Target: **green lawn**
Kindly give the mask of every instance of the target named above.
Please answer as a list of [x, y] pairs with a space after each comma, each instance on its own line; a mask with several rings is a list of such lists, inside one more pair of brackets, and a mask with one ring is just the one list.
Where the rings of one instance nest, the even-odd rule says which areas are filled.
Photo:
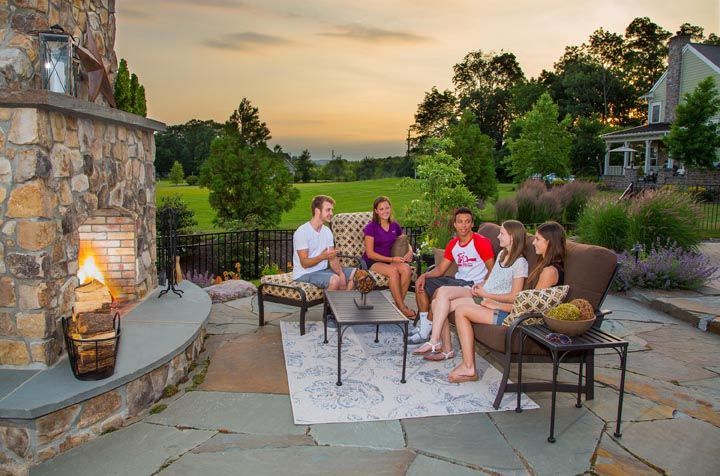
[[[401, 187], [401, 179], [393, 178], [353, 182], [333, 182], [298, 184], [294, 185], [300, 192], [300, 196], [293, 209], [283, 214], [279, 229], [295, 229], [310, 218], [309, 208], [312, 197], [319, 194], [331, 195], [336, 201], [335, 213], [371, 210], [374, 199], [381, 194], [390, 197], [398, 221], [402, 224], [405, 206], [418, 194], [412, 186]], [[212, 224], [215, 213], [208, 204], [208, 190], [199, 187], [183, 185], [175, 186], [165, 179], [157, 182], [156, 199], [158, 203], [162, 197], [179, 193], [194, 212], [198, 222], [197, 231], [221, 231]], [[499, 189], [501, 198], [514, 194], [515, 184], [500, 184]], [[494, 206], [488, 202], [482, 216], [486, 220], [494, 220]]]

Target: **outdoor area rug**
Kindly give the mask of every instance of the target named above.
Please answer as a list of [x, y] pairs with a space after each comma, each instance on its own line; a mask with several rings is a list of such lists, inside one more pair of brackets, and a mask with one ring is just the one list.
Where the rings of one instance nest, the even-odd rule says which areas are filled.
[[[323, 344], [323, 322], [306, 322], [306, 335], [300, 337], [299, 322], [281, 321], [283, 346], [291, 400], [295, 424], [310, 424], [388, 420], [445, 415], [496, 411], [492, 406], [502, 374], [481, 357], [476, 355], [476, 368], [481, 377], [478, 381], [452, 385], [447, 380], [448, 373], [460, 362], [460, 355], [448, 361], [431, 362], [412, 354], [416, 346], [409, 346], [405, 385], [400, 383], [402, 368], [402, 331], [395, 325], [380, 326], [379, 343], [375, 343], [375, 325], [351, 326], [344, 332], [342, 350], [342, 386], [337, 386], [337, 330], [328, 328], [328, 344]], [[516, 393], [506, 393], [499, 411], [514, 410], [516, 405]], [[539, 407], [524, 394], [521, 399], [523, 408], [530, 409]], [[456, 352], [459, 347], [455, 341]]]

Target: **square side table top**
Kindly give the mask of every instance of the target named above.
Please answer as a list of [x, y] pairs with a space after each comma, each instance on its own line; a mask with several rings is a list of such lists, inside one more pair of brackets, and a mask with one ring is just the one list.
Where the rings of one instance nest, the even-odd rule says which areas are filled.
[[364, 323], [371, 324], [396, 323], [403, 323], [408, 321], [397, 309], [381, 291], [373, 291], [367, 294], [366, 301], [368, 305], [372, 305], [374, 309], [358, 309], [355, 304], [354, 299], [361, 300], [361, 294], [356, 291], [325, 291], [325, 298], [335, 318], [339, 324], [360, 324]]

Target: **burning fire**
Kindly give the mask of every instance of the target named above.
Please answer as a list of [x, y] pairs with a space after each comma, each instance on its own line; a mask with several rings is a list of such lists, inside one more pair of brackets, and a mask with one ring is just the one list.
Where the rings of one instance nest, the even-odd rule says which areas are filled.
[[98, 267], [96, 263], [93, 255], [89, 255], [85, 257], [83, 262], [78, 271], [78, 276], [81, 285], [90, 282], [94, 279], [104, 284], [105, 284], [105, 279], [101, 271]]

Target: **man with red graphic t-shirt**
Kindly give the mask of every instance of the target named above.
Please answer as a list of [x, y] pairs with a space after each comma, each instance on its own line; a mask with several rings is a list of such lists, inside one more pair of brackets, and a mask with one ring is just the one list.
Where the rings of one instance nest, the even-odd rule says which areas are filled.
[[[431, 326], [428, 314], [430, 308], [430, 302], [436, 290], [442, 286], [458, 286], [471, 288], [474, 284], [484, 281], [494, 264], [494, 254], [490, 240], [472, 231], [473, 221], [472, 211], [468, 208], [463, 207], [457, 209], [454, 215], [454, 226], [457, 236], [448, 242], [444, 255], [444, 260], [433, 269], [419, 276], [416, 282], [416, 299], [420, 319], [419, 332], [411, 338], [409, 342], [414, 343], [424, 342], [429, 337]], [[454, 277], [443, 276], [454, 261], [457, 265], [458, 269]]]

